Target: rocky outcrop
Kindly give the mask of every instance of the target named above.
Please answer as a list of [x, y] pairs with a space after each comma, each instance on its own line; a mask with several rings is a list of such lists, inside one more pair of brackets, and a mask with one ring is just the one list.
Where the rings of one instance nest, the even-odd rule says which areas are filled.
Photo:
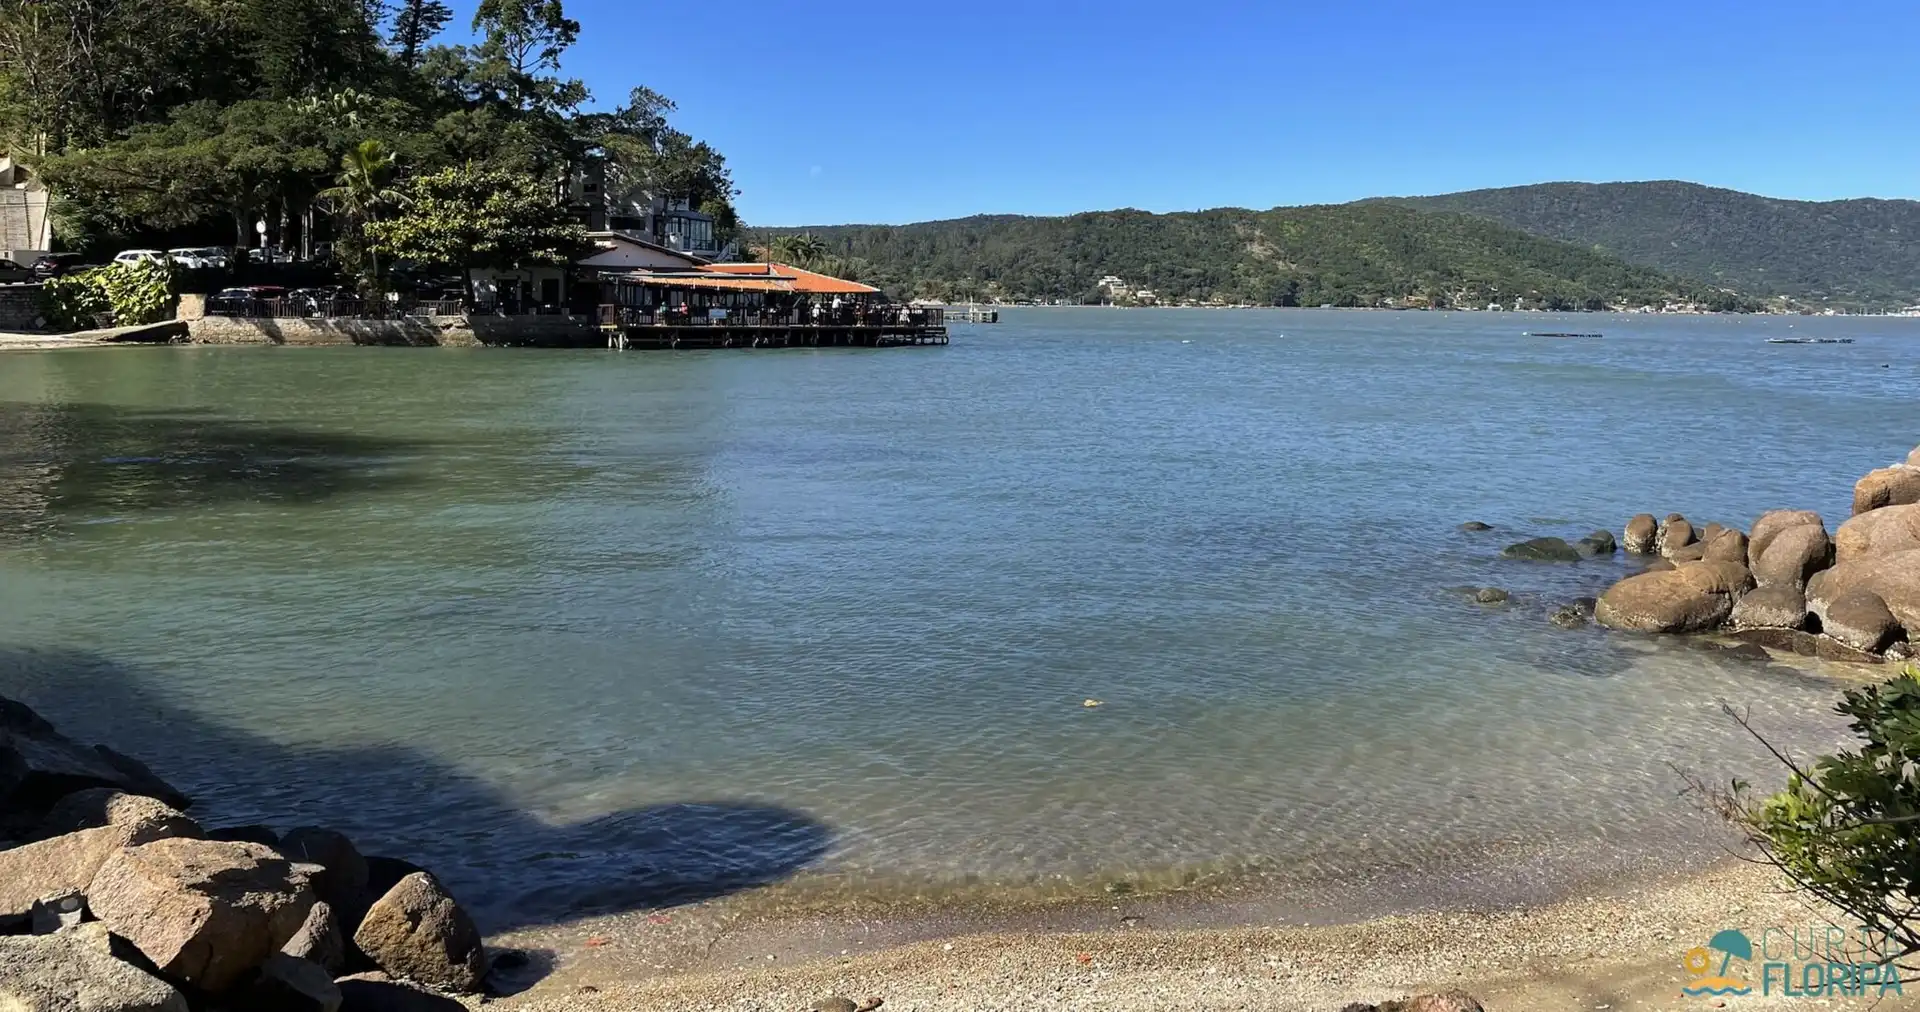
[[1770, 542], [1782, 532], [1794, 526], [1811, 525], [1819, 527], [1824, 531], [1824, 522], [1817, 512], [1806, 510], [1772, 510], [1764, 513], [1754, 521], [1750, 531], [1750, 557], [1757, 558], [1764, 554]]
[[164, 800], [177, 809], [189, 806], [190, 800], [167, 785], [140, 764], [107, 748], [85, 746], [62, 735], [24, 704], [0, 698], [0, 810], [43, 813], [66, 795], [91, 788], [107, 787]]
[[239, 990], [229, 1005], [237, 1012], [340, 1012], [343, 1002], [342, 992], [328, 971], [311, 962], [281, 953], [276, 953], [268, 957], [251, 980]]
[[144, 824], [155, 828], [164, 827], [172, 831], [166, 835], [176, 837], [199, 837], [204, 834], [194, 821], [156, 798], [135, 795], [113, 788], [93, 788], [70, 794], [54, 804], [41, 823], [41, 834], [49, 837], [75, 831], [117, 825]]
[[487, 969], [479, 933], [468, 915], [430, 874], [416, 873], [405, 877], [370, 907], [352, 938], [357, 947], [380, 968], [391, 975], [450, 991], [463, 992], [476, 990]]
[[1340, 1012], [1485, 1012], [1484, 1008], [1476, 999], [1462, 991], [1453, 990], [1441, 993], [1425, 994], [1387, 1001], [1379, 1004], [1352, 1003], [1342, 1008]]
[[1826, 623], [1828, 605], [1858, 590], [1866, 590], [1878, 595], [1906, 631], [1920, 630], [1920, 548], [1852, 559], [1817, 573], [1808, 581], [1807, 594], [1810, 609]]
[[1807, 610], [1804, 595], [1797, 587], [1787, 583], [1775, 583], [1759, 587], [1741, 596], [1731, 610], [1728, 621], [1729, 628], [1736, 630], [1761, 628], [1800, 629], [1806, 624]]
[[1757, 584], [1763, 587], [1779, 584], [1802, 590], [1812, 574], [1829, 566], [1833, 556], [1833, 546], [1823, 526], [1816, 524], [1799, 524], [1778, 530], [1764, 544], [1756, 540], [1749, 542], [1750, 565]]
[[1623, 544], [1627, 552], [1635, 554], [1654, 554], [1657, 550], [1659, 522], [1653, 515], [1643, 513], [1635, 516], [1629, 520], [1624, 530]]
[[336, 981], [343, 998], [341, 1012], [468, 1012], [460, 1002], [393, 979], [381, 971], [349, 975]]
[[1595, 609], [1595, 621], [1614, 629], [1656, 633], [1698, 632], [1716, 627], [1730, 615], [1736, 595], [1746, 589], [1750, 581], [1744, 568], [1727, 563], [1701, 561], [1686, 563], [1671, 570], [1643, 573], [1617, 582], [1600, 597]]
[[1920, 503], [1920, 468], [1902, 464], [1871, 471], [1857, 482], [1854, 489], [1852, 511], [1855, 516], [1888, 506]]
[[1594, 531], [1574, 544], [1576, 550], [1583, 558], [1594, 558], [1614, 555], [1618, 549], [1618, 544], [1610, 531], [1601, 529]]
[[1856, 589], [1824, 605], [1821, 627], [1825, 633], [1842, 643], [1860, 651], [1877, 652], [1900, 632], [1901, 627], [1881, 597], [1868, 589]]
[[1503, 557], [1532, 561], [1569, 562], [1579, 561], [1583, 557], [1577, 549], [1562, 539], [1554, 537], [1540, 537], [1507, 546], [1502, 552]]
[[117, 935], [125, 938], [170, 977], [210, 993], [224, 992], [250, 975], [299, 930], [315, 900], [305, 870], [272, 849], [257, 844], [171, 839], [124, 849], [107, 860], [88, 888], [88, 901], [96, 916]]
[[300, 927], [281, 949], [282, 953], [317, 964], [332, 974], [338, 974], [347, 967], [347, 942], [333, 909], [327, 902], [319, 901], [314, 903]]
[[1711, 538], [1705, 539], [1705, 547], [1702, 557], [1710, 561], [1730, 562], [1744, 567], [1748, 565], [1749, 538], [1739, 530], [1723, 528], [1715, 533]]
[[1656, 541], [1656, 550], [1663, 556], [1671, 557], [1674, 551], [1694, 544], [1697, 539], [1693, 527], [1685, 517], [1677, 513], [1669, 515], [1661, 526]]
[[371, 898], [367, 896], [369, 873], [367, 863], [349, 838], [335, 831], [312, 827], [303, 827], [290, 830], [282, 836], [277, 849], [293, 860], [318, 866], [323, 870], [312, 876], [313, 889], [319, 899], [352, 916], [362, 912]]
[[1884, 507], [1852, 517], [1837, 529], [1834, 536], [1834, 562], [1842, 563], [1869, 556], [1920, 548], [1920, 503]]
[[42, 898], [88, 892], [101, 868], [126, 848], [168, 839], [180, 828], [170, 818], [154, 822], [140, 821], [72, 832], [23, 846], [0, 851], [0, 930], [15, 922], [26, 922], [31, 916], [34, 904]]
[[114, 942], [105, 926], [96, 922], [45, 935], [0, 936], [0, 1009], [16, 1012], [189, 1012], [187, 999], [175, 988], [122, 959], [114, 952]]

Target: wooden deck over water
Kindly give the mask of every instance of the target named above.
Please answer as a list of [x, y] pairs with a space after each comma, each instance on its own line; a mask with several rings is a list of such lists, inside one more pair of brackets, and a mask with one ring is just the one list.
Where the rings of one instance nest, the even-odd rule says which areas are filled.
[[603, 306], [599, 322], [609, 348], [664, 349], [841, 347], [891, 347], [945, 345], [950, 342], [944, 318], [938, 309], [916, 312], [912, 319], [883, 322], [838, 322], [804, 323], [792, 318], [774, 318], [756, 313], [734, 317], [664, 322], [659, 314], [637, 314], [612, 311], [615, 307]]

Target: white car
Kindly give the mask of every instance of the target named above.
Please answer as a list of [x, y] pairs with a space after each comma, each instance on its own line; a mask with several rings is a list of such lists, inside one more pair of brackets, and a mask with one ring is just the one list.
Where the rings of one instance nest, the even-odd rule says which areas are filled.
[[114, 264], [135, 264], [148, 262], [165, 264], [168, 260], [167, 254], [159, 250], [147, 249], [136, 249], [121, 252], [114, 257]]
[[206, 267], [224, 269], [230, 265], [230, 259], [227, 249], [220, 247], [202, 247], [195, 251]]
[[179, 248], [166, 251], [166, 257], [176, 264], [187, 269], [200, 269], [213, 266], [207, 255], [207, 250], [200, 248]]

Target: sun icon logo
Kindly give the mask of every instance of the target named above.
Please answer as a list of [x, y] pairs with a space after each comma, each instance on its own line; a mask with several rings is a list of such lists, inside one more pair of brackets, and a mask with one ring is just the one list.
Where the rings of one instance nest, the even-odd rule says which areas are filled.
[[[1751, 961], [1753, 957], [1751, 942], [1744, 933], [1736, 930], [1717, 933], [1706, 946], [1697, 946], [1684, 951], [1682, 965], [1694, 979], [1681, 992], [1688, 996], [1746, 994], [1752, 990], [1746, 981], [1728, 974], [1730, 963], [1735, 958]], [[1713, 958], [1715, 951], [1723, 955], [1716, 969]]]

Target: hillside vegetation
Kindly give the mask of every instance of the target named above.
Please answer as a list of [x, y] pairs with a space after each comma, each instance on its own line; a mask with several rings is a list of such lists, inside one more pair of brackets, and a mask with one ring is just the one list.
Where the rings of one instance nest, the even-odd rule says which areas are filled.
[[[1483, 305], [1495, 301], [1568, 309], [1657, 304], [1672, 299], [1701, 298], [1728, 309], [1746, 304], [1736, 296], [1626, 262], [1610, 254], [1537, 236], [1473, 215], [1429, 212], [1392, 202], [1253, 210], [1229, 209], [1163, 214], [1124, 210], [1055, 217], [987, 216], [895, 226], [833, 226], [809, 228], [840, 263], [856, 265], [864, 279], [908, 295], [961, 300], [992, 297], [1099, 302], [1099, 279], [1116, 275], [1134, 289], [1151, 289], [1161, 302], [1187, 300], [1274, 305]], [[762, 232], [762, 241], [799, 230]]]
[[1475, 214], [1536, 234], [1592, 246], [1659, 270], [1749, 292], [1790, 295], [1804, 302], [1878, 306], [1920, 303], [1920, 201], [1861, 199], [1821, 202], [1784, 200], [1676, 181], [1625, 183], [1553, 183], [1392, 200], [1401, 206]]

